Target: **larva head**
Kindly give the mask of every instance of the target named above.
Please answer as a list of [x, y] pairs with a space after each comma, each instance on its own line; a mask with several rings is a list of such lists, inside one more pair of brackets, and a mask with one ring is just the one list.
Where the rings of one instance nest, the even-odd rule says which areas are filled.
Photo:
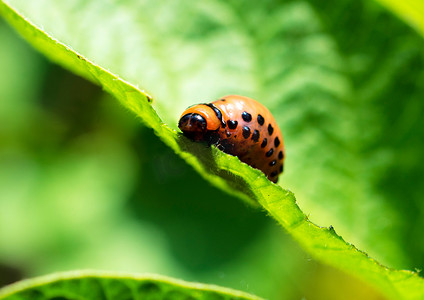
[[179, 121], [178, 126], [185, 136], [193, 140], [197, 141], [206, 140], [210, 132], [216, 130], [220, 127], [221, 123], [216, 114], [213, 108], [208, 105], [210, 104], [199, 104], [190, 107], [183, 112]]

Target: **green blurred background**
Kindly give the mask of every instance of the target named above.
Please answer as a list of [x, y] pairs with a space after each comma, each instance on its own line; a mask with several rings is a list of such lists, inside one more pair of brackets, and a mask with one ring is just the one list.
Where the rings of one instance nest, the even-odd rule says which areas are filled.
[[[424, 266], [424, 201], [424, 165], [421, 160], [424, 150], [424, 62], [422, 37], [375, 3], [364, 1], [265, 1], [261, 2], [213, 0], [194, 5], [185, 0], [172, 5], [163, 0], [153, 4], [141, 1], [104, 1], [99, 15], [116, 16], [100, 26], [111, 36], [97, 36], [93, 43], [106, 44], [122, 34], [117, 24], [127, 29], [130, 37], [98, 54], [95, 46], [84, 44], [85, 38], [72, 46], [83, 54], [144, 88], [154, 96], [156, 108], [167, 123], [174, 127], [181, 111], [190, 104], [212, 100], [227, 93], [239, 93], [261, 99], [275, 115], [284, 135], [287, 151], [286, 170], [279, 183], [294, 192], [302, 209], [318, 225], [335, 227], [337, 233], [384, 264], [393, 268], [420, 269]], [[136, 272], [152, 272], [200, 282], [213, 283], [246, 291], [271, 299], [352, 299], [382, 299], [369, 286], [338, 271], [313, 261], [281, 228], [262, 211], [248, 207], [241, 201], [211, 186], [165, 146], [129, 112], [98, 87], [50, 63], [22, 40], [4, 22], [0, 21], [0, 226], [0, 285], [26, 277], [61, 271], [87, 268]], [[39, 2], [24, 6], [35, 18], [55, 20], [55, 8], [66, 6], [74, 26], [67, 28], [58, 24], [55, 35], [65, 41], [67, 32], [85, 32], [97, 5], [85, 8], [82, 1], [71, 1], [38, 11]], [[143, 11], [134, 24], [151, 27], [139, 42], [132, 34], [130, 10]], [[141, 55], [122, 46], [140, 43], [150, 49]]]

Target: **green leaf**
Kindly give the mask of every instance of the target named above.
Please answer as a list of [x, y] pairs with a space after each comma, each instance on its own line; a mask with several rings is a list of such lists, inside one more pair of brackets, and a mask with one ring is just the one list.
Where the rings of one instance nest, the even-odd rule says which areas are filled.
[[0, 292], [0, 299], [104, 299], [123, 299], [127, 300], [134, 299], [239, 299], [262, 299], [253, 295], [230, 289], [216, 286], [196, 283], [192, 283], [157, 275], [140, 275], [104, 272], [80, 271], [73, 271], [75, 272], [58, 273], [46, 276], [22, 281], [4, 288]]
[[[298, 165], [293, 164], [291, 169], [305, 175], [298, 177], [298, 186], [307, 186], [298, 193], [310, 199], [319, 198], [325, 201], [339, 201], [342, 197], [356, 201], [356, 197], [365, 200], [370, 194], [364, 191], [367, 179], [353, 180], [355, 171], [348, 168], [347, 159], [342, 157], [329, 167], [340, 171], [323, 173], [315, 167], [317, 155], [321, 155], [324, 163], [332, 162], [332, 153], [342, 153], [351, 144], [338, 135], [337, 128], [354, 126], [349, 121], [354, 81], [345, 74], [344, 57], [337, 50], [338, 33], [334, 33], [334, 40], [323, 34], [321, 24], [313, 9], [305, 3], [288, 3], [272, 9], [273, 17], [269, 18], [267, 9], [258, 5], [240, 14], [244, 6], [232, 3], [225, 5], [218, 1], [208, 1], [201, 4], [175, 4], [174, 14], [146, 20], [150, 16], [160, 13], [160, 7], [140, 2], [140, 7], [128, 0], [120, 5], [110, 2], [100, 5], [90, 1], [82, 7], [83, 3], [70, 1], [57, 11], [79, 11], [70, 15], [65, 24], [57, 15], [50, 15], [44, 8], [55, 4], [41, 0], [29, 3], [15, 2], [36, 24], [42, 24], [59, 42], [31, 23], [3, 2], [0, 7], [1, 15], [37, 49], [55, 62], [100, 85], [140, 118], [143, 123], [153, 129], [159, 138], [196, 169], [200, 175], [221, 189], [235, 194], [253, 205], [259, 203], [314, 257], [365, 280], [392, 299], [421, 299], [424, 295], [424, 281], [414, 272], [392, 270], [381, 265], [338, 236], [332, 228], [318, 227], [300, 210], [292, 193], [268, 181], [262, 173], [217, 150], [188, 141], [174, 130], [179, 111], [194, 102], [198, 91], [202, 91], [202, 97], [211, 99], [230, 90], [267, 99], [267, 103], [287, 132], [287, 142], [292, 144], [293, 161], [299, 161]], [[290, 120], [299, 108], [296, 101], [305, 101], [306, 109], [302, 119]], [[155, 88], [154, 110], [147, 95], [136, 86]], [[301, 135], [301, 125], [306, 121], [316, 130], [312, 136]], [[204, 83], [216, 76], [221, 80], [217, 91], [211, 91], [215, 86], [204, 87]], [[184, 17], [192, 15], [207, 31], [201, 32]], [[361, 61], [361, 57], [352, 57], [352, 66], [365, 68], [367, 62]], [[190, 28], [179, 35], [185, 37], [189, 36], [191, 43], [183, 43], [184, 39], [177, 39], [178, 29]], [[322, 151], [317, 153], [317, 145], [328, 145], [327, 149], [342, 149], [338, 152]], [[308, 160], [302, 160], [296, 153], [313, 153]], [[136, 85], [132, 85], [104, 68], [122, 75]], [[266, 30], [253, 35], [259, 22]], [[230, 44], [221, 44], [220, 35], [225, 35]], [[292, 185], [296, 180], [290, 181], [290, 167], [285, 184]], [[314, 186], [328, 186], [327, 190], [314, 191]], [[328, 116], [322, 112], [327, 108], [336, 111]], [[97, 14], [87, 14], [91, 10], [97, 11], [99, 20], [92, 20]], [[170, 125], [165, 124], [156, 113], [156, 109]], [[79, 54], [64, 44], [65, 42], [85, 55]], [[225, 56], [226, 64], [214, 64]], [[353, 166], [359, 157], [352, 152]], [[116, 41], [108, 48], [100, 48], [111, 41]], [[214, 34], [221, 27], [231, 29]], [[345, 214], [338, 212], [339, 219], [347, 218]], [[312, 97], [321, 104], [306, 101]], [[318, 7], [317, 12], [332, 12]], [[358, 217], [374, 216], [368, 212]], [[165, 34], [168, 38], [166, 45], [162, 38]], [[238, 74], [234, 69], [247, 69]], [[364, 95], [373, 91], [363, 89]], [[372, 232], [367, 225], [363, 230]], [[159, 24], [158, 19], [168, 21]], [[178, 76], [187, 73], [187, 77]]]
[[[423, 255], [424, 245], [416, 234], [423, 230], [423, 223], [410, 221], [422, 219], [423, 209], [421, 197], [423, 190], [421, 186], [423, 170], [418, 152], [422, 152], [423, 129], [422, 118], [424, 90], [421, 83], [423, 74], [421, 66], [424, 58], [421, 50], [424, 45], [422, 38], [380, 6], [368, 1], [357, 1], [353, 6], [351, 1], [338, 1], [337, 5], [317, 0], [310, 0], [311, 5], [322, 21], [324, 30], [337, 46], [344, 62], [344, 69], [351, 84], [351, 92], [343, 98], [348, 104], [348, 111], [341, 111], [347, 122], [333, 123], [333, 127], [345, 125], [342, 129], [331, 130], [331, 138], [321, 139], [325, 155], [338, 155], [333, 159], [326, 159], [326, 168], [313, 167], [323, 160], [316, 155], [312, 156], [312, 163], [304, 164], [304, 159], [298, 161], [304, 169], [316, 168], [319, 176], [305, 177], [317, 181], [316, 185], [305, 184], [320, 195], [309, 207], [303, 204], [303, 209], [314, 213], [313, 220], [322, 225], [329, 220], [343, 237], [385, 264], [398, 268], [421, 269], [423, 265]], [[339, 115], [340, 106], [334, 105], [328, 109], [328, 114]], [[337, 148], [329, 144], [335, 142], [341, 146]]]
[[422, 35], [424, 35], [424, 17], [423, 19], [424, 11], [424, 5], [423, 1], [419, 0], [395, 1], [397, 0], [376, 0], [384, 6], [385, 6], [390, 10], [397, 15]]

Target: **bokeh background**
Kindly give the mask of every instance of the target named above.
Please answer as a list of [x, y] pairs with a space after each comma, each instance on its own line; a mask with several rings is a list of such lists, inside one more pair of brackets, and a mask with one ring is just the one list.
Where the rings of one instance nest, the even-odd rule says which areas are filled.
[[[212, 0], [194, 4], [189, 1], [65, 1], [17, 1], [10, 1], [49, 32], [92, 60], [147, 90], [155, 99], [154, 105], [163, 119], [174, 128], [181, 111], [190, 104], [207, 101], [229, 93], [243, 94], [259, 99], [270, 108], [282, 129], [287, 149], [286, 171], [278, 183], [294, 192], [300, 206], [312, 221], [322, 226], [334, 226], [338, 234], [389, 267], [420, 270], [424, 265], [424, 204], [422, 200], [424, 169], [422, 158], [424, 151], [424, 66], [422, 37], [379, 5], [368, 1], [224, 1]], [[49, 62], [26, 43], [5, 22], [0, 20], [0, 239], [0, 285], [28, 277], [60, 271], [86, 268], [135, 272], [150, 272], [240, 289], [271, 299], [347, 299], [383, 299], [365, 283], [313, 260], [266, 214], [211, 186], [189, 167], [115, 100], [93, 84]]]

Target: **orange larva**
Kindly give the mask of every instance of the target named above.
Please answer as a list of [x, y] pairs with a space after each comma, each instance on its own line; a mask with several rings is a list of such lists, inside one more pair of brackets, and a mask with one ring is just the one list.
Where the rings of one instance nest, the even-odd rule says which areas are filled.
[[260, 103], [250, 98], [236, 95], [228, 95], [214, 102], [198, 104], [190, 107], [183, 112], [179, 121], [179, 127], [185, 136], [195, 141], [204, 141], [213, 144], [226, 153], [237, 156], [242, 161], [260, 170], [266, 174], [269, 180], [276, 182], [278, 181], [278, 175], [283, 172], [285, 154], [282, 134], [272, 115], [267, 108]]

